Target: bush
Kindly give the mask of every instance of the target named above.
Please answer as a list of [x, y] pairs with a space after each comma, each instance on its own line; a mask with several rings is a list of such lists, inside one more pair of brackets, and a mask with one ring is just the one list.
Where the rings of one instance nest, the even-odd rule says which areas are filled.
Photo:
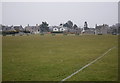
[[0, 35], [2, 35], [2, 31], [0, 31]]
[[101, 35], [103, 34], [99, 34], [97, 35]]
[[67, 33], [63, 33], [63, 35], [67, 35]]
[[13, 34], [20, 33], [16, 31], [3, 31], [2, 34], [8, 35]]
[[52, 33], [52, 36], [55, 36], [55, 33]]
[[79, 33], [75, 33], [75, 35], [81, 35]]
[[44, 34], [43, 33], [39, 34], [43, 36]]
[[12, 34], [12, 36], [15, 36], [15, 34]]
[[30, 33], [30, 31], [22, 31], [25, 33]]
[[28, 36], [29, 36], [29, 34], [25, 34]]
[[3, 34], [3, 36], [6, 36], [6, 34]]
[[23, 36], [21, 33], [20, 36]]

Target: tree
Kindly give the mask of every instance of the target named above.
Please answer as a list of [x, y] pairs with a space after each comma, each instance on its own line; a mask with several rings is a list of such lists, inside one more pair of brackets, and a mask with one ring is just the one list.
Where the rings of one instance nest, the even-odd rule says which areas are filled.
[[62, 27], [68, 27], [69, 28], [68, 24], [66, 23], [62, 25], [64, 26]]
[[73, 27], [75, 29], [77, 29], [78, 27], [75, 23]]
[[85, 20], [84, 26], [84, 30], [87, 30], [88, 29], [88, 25], [86, 21]]
[[73, 22], [69, 20], [67, 23], [70, 29], [71, 28], [73, 27]]
[[63, 27], [73, 28], [73, 22], [69, 20], [70, 21], [67, 21], [64, 25], [63, 23]]
[[46, 23], [48, 22], [42, 22], [42, 24], [40, 26], [41, 32], [49, 32], [49, 28], [48, 25], [50, 25]]

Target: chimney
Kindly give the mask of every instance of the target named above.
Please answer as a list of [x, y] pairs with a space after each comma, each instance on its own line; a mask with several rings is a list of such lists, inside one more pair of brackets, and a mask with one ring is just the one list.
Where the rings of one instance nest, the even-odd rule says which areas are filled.
[[103, 26], [105, 26], [104, 23]]
[[97, 28], [97, 24], [96, 23], [95, 28]]
[[36, 27], [38, 27], [38, 24], [36, 24]]

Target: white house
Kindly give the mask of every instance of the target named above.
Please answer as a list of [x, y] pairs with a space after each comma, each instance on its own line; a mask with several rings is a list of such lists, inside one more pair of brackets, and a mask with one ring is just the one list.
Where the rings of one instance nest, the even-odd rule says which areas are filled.
[[57, 26], [53, 26], [52, 31], [50, 32], [57, 33], [61, 33], [68, 30], [67, 27]]
[[61, 26], [60, 31], [65, 31], [66, 29], [62, 27]]
[[58, 32], [59, 30], [56, 26], [54, 29], [53, 27], [53, 32]]
[[83, 31], [82, 29], [81, 34], [95, 34], [95, 29], [93, 28], [89, 28], [85, 30], [84, 29], [83, 27]]

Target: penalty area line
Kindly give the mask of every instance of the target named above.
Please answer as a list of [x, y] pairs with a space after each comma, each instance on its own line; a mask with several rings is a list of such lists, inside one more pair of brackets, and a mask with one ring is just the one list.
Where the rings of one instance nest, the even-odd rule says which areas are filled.
[[87, 64], [78, 70], [67, 77], [61, 80], [59, 83], [61, 83], [66, 80], [70, 78], [74, 75], [81, 71], [87, 67], [94, 63], [100, 59], [104, 56], [110, 51], [115, 48], [117, 47], [113, 47], [107, 50], [107, 51], [97, 58], [91, 62]]

